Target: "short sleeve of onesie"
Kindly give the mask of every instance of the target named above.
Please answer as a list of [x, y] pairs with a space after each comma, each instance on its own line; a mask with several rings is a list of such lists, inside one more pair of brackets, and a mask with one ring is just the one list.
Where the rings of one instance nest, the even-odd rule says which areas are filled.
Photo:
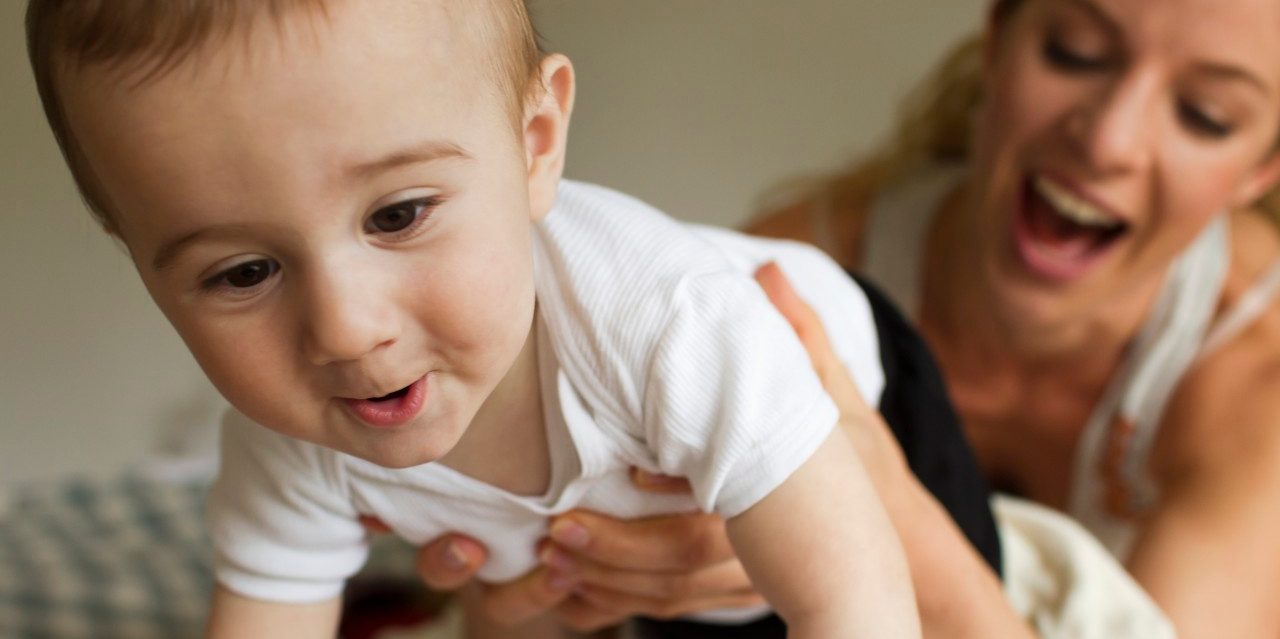
[[214, 548], [214, 566], [217, 583], [241, 595], [262, 600], [299, 603], [320, 601], [339, 596], [346, 579], [360, 568], [367, 556], [366, 535], [351, 505], [336, 458], [323, 448], [285, 437], [255, 423], [232, 409], [223, 418], [220, 470], [207, 502], [207, 522]]
[[699, 507], [732, 518], [765, 497], [805, 463], [830, 433], [838, 420], [838, 410], [822, 387], [799, 340], [753, 279], [737, 271], [695, 275], [683, 281], [666, 327], [658, 334], [644, 393], [642, 421], [646, 439], [664, 473], [689, 478]]

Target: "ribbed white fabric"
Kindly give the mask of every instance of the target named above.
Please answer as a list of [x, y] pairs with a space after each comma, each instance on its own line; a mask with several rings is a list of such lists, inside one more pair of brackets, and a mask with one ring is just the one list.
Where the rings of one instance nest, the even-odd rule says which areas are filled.
[[[434, 463], [396, 471], [279, 435], [231, 411], [224, 422], [222, 468], [210, 499], [209, 514], [219, 582], [247, 596], [277, 601], [309, 601], [333, 597], [364, 559], [363, 534], [355, 520], [358, 514], [375, 514], [409, 542], [422, 543], [450, 531], [471, 535], [487, 545], [491, 557], [479, 575], [489, 581], [509, 581], [535, 566], [534, 546], [550, 516], [579, 506], [627, 518], [700, 509], [733, 517], [762, 499], [806, 460], [836, 424], [837, 411], [818, 381], [798, 340], [752, 279], [753, 269], [770, 258], [778, 261], [798, 291], [822, 317], [836, 349], [869, 402], [878, 402], [883, 383], [874, 323], [865, 297], [840, 268], [811, 246], [745, 237], [723, 230], [683, 225], [632, 198], [602, 188], [566, 182], [550, 215], [535, 227], [535, 271], [538, 300], [537, 342], [540, 380], [553, 469], [548, 493], [537, 498], [511, 494]], [[694, 497], [650, 495], [631, 488], [627, 470], [632, 465], [690, 478]]]
[[[1119, 559], [1127, 558], [1135, 531], [1133, 519], [1113, 516], [1103, 505], [1102, 459], [1108, 431], [1117, 415], [1126, 418], [1136, 429], [1120, 469], [1134, 497], [1133, 508], [1140, 510], [1159, 498], [1147, 471], [1148, 458], [1167, 404], [1187, 369], [1203, 354], [1251, 323], [1271, 303], [1280, 288], [1280, 264], [1270, 270], [1243, 296], [1241, 304], [1214, 318], [1230, 256], [1228, 216], [1219, 215], [1170, 266], [1161, 294], [1084, 428], [1075, 458], [1069, 511]], [[929, 226], [944, 197], [963, 179], [964, 169], [958, 166], [939, 166], [926, 169], [882, 196], [873, 205], [866, 242], [865, 272], [881, 284], [902, 308], [915, 312], [919, 307], [920, 267]]]

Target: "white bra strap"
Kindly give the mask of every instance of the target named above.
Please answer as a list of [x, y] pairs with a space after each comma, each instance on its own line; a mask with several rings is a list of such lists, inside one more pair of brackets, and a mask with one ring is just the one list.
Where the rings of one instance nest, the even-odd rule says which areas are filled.
[[1232, 307], [1227, 310], [1210, 328], [1198, 357], [1203, 358], [1231, 340], [1251, 324], [1268, 309], [1280, 291], [1280, 259], [1276, 259], [1271, 265], [1251, 286]]
[[962, 180], [965, 170], [963, 166], [947, 165], [930, 165], [909, 176], [906, 180], [884, 190], [873, 202], [863, 243], [864, 248], [861, 271], [880, 286], [908, 317], [917, 318], [920, 305], [922, 266], [929, 230], [942, 202]]

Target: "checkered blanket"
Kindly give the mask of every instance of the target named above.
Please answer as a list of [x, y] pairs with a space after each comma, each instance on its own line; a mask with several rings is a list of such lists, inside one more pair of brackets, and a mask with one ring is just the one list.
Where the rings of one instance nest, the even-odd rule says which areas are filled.
[[82, 479], [25, 488], [9, 496], [6, 511], [0, 515], [0, 637], [19, 639], [58, 638], [109, 638], [132, 639], [200, 636], [211, 590], [210, 553], [201, 523], [205, 486], [156, 483], [127, 476], [107, 481]]
[[[204, 482], [170, 483], [128, 475], [107, 479], [75, 479], [24, 488], [4, 496], [7, 505], [0, 511], [0, 639], [136, 639], [201, 637], [212, 585], [211, 552], [203, 526], [203, 507], [208, 485]], [[375, 540], [371, 559], [361, 576], [376, 574], [378, 583], [418, 584], [412, 573], [412, 548], [386, 535]], [[360, 626], [369, 626], [366, 612]]]

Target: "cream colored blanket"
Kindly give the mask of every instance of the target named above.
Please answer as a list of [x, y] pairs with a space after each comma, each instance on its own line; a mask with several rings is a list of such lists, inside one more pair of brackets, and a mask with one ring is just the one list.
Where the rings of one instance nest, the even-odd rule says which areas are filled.
[[1067, 515], [1026, 500], [997, 495], [992, 503], [1002, 542], [1006, 594], [1018, 612], [1046, 639], [1172, 639], [1176, 636], [1172, 623], [1108, 551], [1085, 529]]

